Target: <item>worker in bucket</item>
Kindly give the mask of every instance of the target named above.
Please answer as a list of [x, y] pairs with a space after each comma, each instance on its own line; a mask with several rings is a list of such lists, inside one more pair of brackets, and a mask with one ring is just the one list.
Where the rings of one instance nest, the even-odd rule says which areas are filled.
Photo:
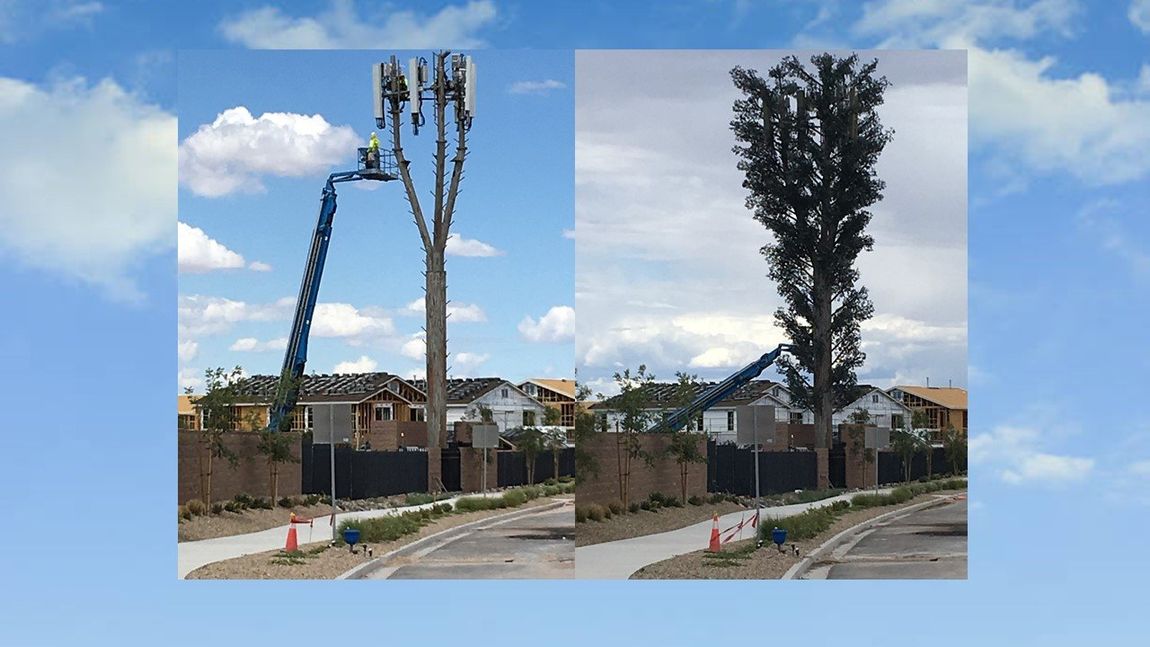
[[366, 165], [369, 168], [379, 168], [379, 150], [380, 142], [375, 132], [372, 132], [369, 141], [369, 145], [367, 150]]

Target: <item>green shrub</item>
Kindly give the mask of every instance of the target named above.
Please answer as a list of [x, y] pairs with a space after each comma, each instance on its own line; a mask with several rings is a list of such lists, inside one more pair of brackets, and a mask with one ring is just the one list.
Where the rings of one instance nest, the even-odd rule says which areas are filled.
[[632, 502], [628, 507], [629, 512], [635, 514], [633, 513], [638, 513], [641, 509], [641, 504], [637, 502]]
[[587, 508], [587, 518], [594, 521], [603, 521], [605, 518], [605, 509], [603, 506], [596, 504], [590, 504]]
[[688, 498], [688, 504], [695, 506], [699, 506], [703, 504], [704, 500], [700, 497], [696, 495], [693, 495]]
[[564, 493], [566, 489], [562, 486], [557, 484], [555, 485], [550, 485], [544, 486], [542, 491], [544, 496], [553, 496]]
[[527, 486], [520, 489], [526, 496], [528, 501], [538, 499], [542, 494], [542, 488], [538, 486]]
[[423, 505], [435, 501], [435, 497], [433, 495], [426, 493], [409, 493], [405, 495], [405, 506]]
[[712, 493], [708, 499], [708, 503], [712, 505], [720, 504], [726, 500], [726, 495], [722, 493]]
[[360, 530], [360, 543], [370, 543], [392, 541], [405, 535], [417, 532], [424, 523], [418, 516], [405, 513], [367, 519], [352, 519], [341, 522], [337, 530], [340, 542], [342, 542], [343, 531], [348, 528], [356, 528]]
[[553, 486], [557, 484], [559, 482], [553, 477], [548, 477], [543, 483], [544, 486]]
[[617, 501], [613, 501], [606, 505], [611, 514], [621, 514], [623, 511], [623, 507], [621, 502]]
[[660, 507], [666, 504], [667, 498], [660, 492], [656, 491], [652, 492], [648, 495], [648, 500], [654, 505]]
[[239, 493], [234, 496], [232, 500], [235, 502], [240, 509], [245, 509], [252, 506], [251, 505], [253, 502], [253, 498], [245, 493]]
[[677, 497], [668, 497], [663, 504], [667, 507], [684, 507]]
[[325, 498], [319, 494], [308, 494], [304, 499], [305, 504], [309, 506], [313, 506], [319, 504]]
[[575, 519], [577, 523], [582, 523], [586, 521], [588, 517], [588, 511], [586, 506], [575, 506]]
[[212, 504], [211, 509], [211, 513], [214, 515], [218, 515], [222, 513], [224, 509], [224, 504], [218, 502]]
[[487, 498], [476, 496], [470, 496], [458, 499], [455, 504], [456, 511], [461, 512], [472, 512], [476, 511], [489, 510], [495, 507], [493, 503], [496, 499], [494, 498]]
[[787, 541], [796, 541], [808, 539], [816, 536], [830, 528], [838, 517], [838, 511], [834, 510], [829, 507], [822, 507], [808, 510], [800, 514], [778, 519], [766, 519], [760, 525], [760, 538], [767, 543], [772, 543], [771, 532], [774, 527], [787, 530]]
[[192, 514], [188, 509], [186, 505], [182, 505], [178, 507], [178, 515], [179, 519], [187, 520], [191, 520]]
[[833, 510], [840, 512], [844, 511], [852, 507], [851, 501], [843, 500], [833, 502], [829, 507]]
[[652, 504], [649, 500], [645, 500], [639, 503], [641, 509], [645, 511], [650, 511], [654, 510]]
[[509, 490], [503, 494], [502, 499], [505, 504], [505, 507], [515, 507], [526, 503], [529, 499], [528, 495], [522, 488], [517, 490]]
[[228, 512], [237, 513], [243, 509], [240, 504], [234, 501], [227, 501], [223, 506], [224, 510]]
[[289, 497], [282, 497], [278, 502], [278, 506], [285, 508], [291, 508], [296, 503], [293, 499]]
[[186, 510], [192, 515], [195, 516], [203, 515], [206, 510], [206, 506], [202, 501], [196, 500], [191, 500], [185, 503]]

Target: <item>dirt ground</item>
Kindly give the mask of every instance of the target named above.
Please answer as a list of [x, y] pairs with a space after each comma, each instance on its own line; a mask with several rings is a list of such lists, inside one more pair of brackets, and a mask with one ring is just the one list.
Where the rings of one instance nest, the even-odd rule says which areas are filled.
[[[300, 550], [305, 556], [292, 559], [285, 556], [282, 551], [269, 551], [209, 564], [189, 573], [186, 579], [333, 579], [368, 559], [358, 544], [356, 554], [352, 554], [347, 546], [329, 547], [326, 540], [300, 545]], [[499, 509], [459, 514], [453, 514], [439, 519], [423, 527], [417, 532], [390, 542], [377, 543], [369, 545], [376, 557], [437, 532], [496, 515], [509, 513], [511, 509]], [[562, 495], [554, 497], [542, 497], [514, 509], [521, 510], [547, 504], [559, 499], [571, 499], [574, 495]]]
[[632, 575], [630, 579], [779, 579], [795, 564], [830, 538], [853, 526], [878, 516], [935, 498], [939, 495], [954, 494], [954, 491], [942, 491], [921, 495], [901, 505], [870, 508], [844, 514], [826, 531], [810, 539], [786, 543], [788, 548], [793, 542], [799, 548], [799, 555], [780, 553], [772, 543], [756, 550], [752, 539], [725, 544], [723, 552], [717, 557], [703, 550], [685, 554], [644, 567]]
[[273, 510], [259, 509], [249, 509], [235, 513], [224, 511], [217, 515], [209, 514], [193, 516], [191, 520], [180, 520], [178, 527], [178, 542], [201, 540], [261, 531], [287, 524], [293, 511], [300, 517], [307, 518], [318, 517], [330, 514], [331, 508], [329, 504], [320, 504], [313, 506], [299, 506], [288, 509], [277, 506]]
[[600, 522], [589, 520], [576, 524], [576, 546], [584, 546], [679, 529], [709, 519], [716, 513], [722, 515], [748, 509], [744, 506], [728, 501], [717, 504], [689, 505], [676, 508], [661, 508], [657, 511], [645, 511], [614, 515], [609, 519]]

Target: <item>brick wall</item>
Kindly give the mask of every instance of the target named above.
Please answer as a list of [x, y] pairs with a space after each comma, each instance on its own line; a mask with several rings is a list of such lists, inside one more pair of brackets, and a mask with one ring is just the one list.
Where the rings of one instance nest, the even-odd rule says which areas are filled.
[[[460, 481], [461, 489], [465, 492], [481, 492], [483, 488], [483, 461], [484, 449], [469, 447], [460, 447]], [[496, 450], [488, 449], [489, 461], [487, 465], [487, 489], [494, 489], [498, 482], [498, 461], [496, 457]]]
[[865, 425], [840, 425], [840, 431], [845, 449], [845, 475], [847, 488], [859, 488], [864, 489], [874, 487], [877, 474], [875, 462], [867, 463], [866, 458], [866, 451], [864, 445]]
[[370, 443], [372, 451], [394, 451], [403, 447], [417, 447], [424, 448], [427, 444], [427, 422], [393, 421], [372, 421], [366, 431], [362, 432]]
[[[241, 493], [257, 496], [270, 496], [270, 476], [266, 459], [256, 450], [260, 435], [255, 432], [224, 432], [223, 443], [239, 457], [234, 469], [225, 459], [213, 459], [212, 500], [225, 501]], [[192, 431], [178, 431], [178, 503], [182, 504], [190, 500], [204, 498], [201, 489], [201, 460], [206, 463], [207, 455], [203, 449], [201, 433]], [[301, 472], [299, 463], [284, 463], [279, 466], [278, 487], [278, 497], [301, 495]], [[299, 460], [301, 436], [297, 433], [287, 433], [292, 439], [292, 453]]]
[[[606, 504], [620, 500], [619, 483], [619, 461], [617, 457], [617, 436], [622, 434], [600, 433], [581, 443], [580, 451], [586, 451], [598, 466], [598, 474], [580, 474], [576, 490], [576, 499], [580, 504], [593, 503]], [[650, 493], [657, 491], [669, 496], [679, 497], [681, 489], [680, 468], [673, 458], [655, 458], [653, 465], [649, 466], [640, 458], [632, 459], [629, 483], [629, 502], [636, 502], [647, 498]], [[707, 463], [689, 464], [687, 483], [687, 496], [705, 496], [707, 492]], [[670, 440], [670, 434], [645, 434], [638, 434], [640, 444], [644, 451], [656, 456], [662, 455]], [[699, 452], [706, 456], [706, 440], [699, 437]]]

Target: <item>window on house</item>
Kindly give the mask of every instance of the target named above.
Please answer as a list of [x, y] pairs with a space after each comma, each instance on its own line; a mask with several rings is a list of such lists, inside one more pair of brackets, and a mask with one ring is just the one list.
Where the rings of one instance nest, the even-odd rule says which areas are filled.
[[790, 412], [789, 415], [790, 423], [795, 424], [802, 424], [803, 414], [800, 412]]
[[425, 409], [421, 406], [413, 406], [410, 410], [410, 417], [409, 415], [411, 421], [420, 422], [425, 421]]
[[877, 403], [879, 402], [879, 398], [878, 394], [872, 394], [872, 403]]
[[891, 419], [891, 429], [903, 429], [903, 416], [900, 414], [892, 414]]
[[506, 387], [501, 390], [501, 397], [505, 399], [509, 397], [509, 391]]
[[735, 431], [735, 411], [727, 411], [727, 431]]
[[778, 397], [779, 396], [781, 391], [779, 387], [774, 387], [772, 390], [772, 395], [776, 397]]
[[377, 404], [374, 409], [375, 413], [374, 418], [377, 421], [388, 421], [392, 420], [392, 407], [388, 404]]
[[702, 412], [700, 412], [697, 418], [696, 424], [697, 424], [696, 430], [701, 432], [704, 428], [704, 416]]
[[599, 414], [598, 421], [598, 425], [600, 429], [607, 429], [608, 425], [607, 414]]
[[535, 411], [529, 410], [524, 410], [522, 413], [523, 422], [523, 426], [527, 427], [535, 425]]

